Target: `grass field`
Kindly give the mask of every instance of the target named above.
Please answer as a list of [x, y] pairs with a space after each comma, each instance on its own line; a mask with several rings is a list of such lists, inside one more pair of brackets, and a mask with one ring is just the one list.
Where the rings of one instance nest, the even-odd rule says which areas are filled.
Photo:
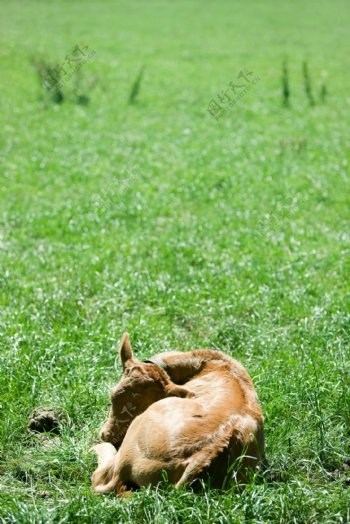
[[[109, 1], [1, 1], [0, 42], [1, 71], [0, 296], [0, 523], [230, 522], [350, 522], [350, 440], [349, 291], [350, 189], [349, 168], [350, 66], [349, 43], [350, 6], [346, 0], [268, 1], [151, 0]], [[96, 460], [89, 450], [108, 411], [108, 390], [119, 378], [121, 370], [115, 350], [124, 330], [130, 331], [136, 355], [143, 358], [165, 349], [219, 348], [240, 360], [253, 377], [265, 416], [268, 475], [253, 482], [242, 492], [176, 491], [170, 486], [139, 490], [129, 501], [93, 495], [89, 482]], [[64, 79], [62, 103], [55, 103], [40, 83], [33, 62], [42, 59], [51, 64], [62, 64], [78, 43], [81, 52], [94, 51], [78, 73]], [[39, 405], [63, 410], [67, 420], [59, 437], [38, 438], [26, 430], [30, 413]], [[231, 84], [252, 85], [225, 116], [216, 120], [206, 109]], [[290, 108], [282, 105], [282, 63], [288, 59]], [[307, 60], [315, 105], [306, 96], [302, 70]], [[134, 83], [142, 67], [145, 71], [138, 87]], [[324, 83], [328, 95], [319, 98]]]

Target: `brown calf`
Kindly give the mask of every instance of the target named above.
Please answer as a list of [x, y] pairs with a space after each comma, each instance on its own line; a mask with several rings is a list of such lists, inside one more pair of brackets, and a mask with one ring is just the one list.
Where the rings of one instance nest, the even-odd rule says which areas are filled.
[[93, 489], [99, 493], [114, 491], [119, 494], [132, 488], [160, 482], [165, 471], [169, 481], [177, 486], [191, 482], [205, 473], [209, 474], [213, 487], [222, 486], [227, 478], [228, 469], [233, 469], [233, 474], [239, 482], [246, 482], [248, 469], [254, 470], [264, 455], [263, 418], [253, 383], [243, 366], [232, 358], [218, 351], [206, 350], [196, 350], [188, 353], [174, 352], [160, 354], [150, 361], [140, 362], [133, 356], [128, 334], [124, 334], [121, 342], [120, 353], [124, 372], [121, 380], [111, 393], [112, 406], [109, 417], [101, 431], [101, 437], [105, 442], [94, 447], [99, 459], [98, 467], [92, 477]]

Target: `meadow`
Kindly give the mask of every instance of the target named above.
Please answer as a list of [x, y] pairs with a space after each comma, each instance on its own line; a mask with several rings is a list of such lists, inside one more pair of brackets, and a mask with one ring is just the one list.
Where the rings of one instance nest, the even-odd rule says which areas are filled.
[[[0, 122], [1, 126], [0, 231], [0, 523], [145, 523], [350, 522], [350, 367], [349, 363], [350, 303], [350, 184], [349, 171], [350, 65], [349, 44], [350, 7], [347, 1], [208, 0], [1, 1], [0, 38]], [[241, 493], [234, 488], [218, 492], [205, 485], [199, 493], [163, 485], [138, 491], [128, 501], [92, 494], [90, 477], [97, 460], [89, 451], [108, 412], [110, 387], [118, 381], [122, 371], [116, 352], [122, 332], [129, 331], [136, 354], [141, 359], [167, 349], [219, 348], [241, 361], [253, 378], [265, 417], [267, 467]], [[36, 435], [27, 431], [29, 416], [38, 405], [60, 410], [65, 416], [59, 435]], [[59, 92], [43, 82], [43, 77], [59, 64], [61, 85]]]

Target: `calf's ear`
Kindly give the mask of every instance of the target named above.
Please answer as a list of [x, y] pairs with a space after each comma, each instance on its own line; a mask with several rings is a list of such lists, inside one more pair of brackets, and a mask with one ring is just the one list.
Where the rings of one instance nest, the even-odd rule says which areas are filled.
[[130, 341], [129, 334], [128, 333], [124, 333], [122, 337], [119, 349], [123, 370], [128, 367], [135, 364], [137, 360], [133, 355]]
[[179, 386], [175, 384], [171, 383], [166, 386], [166, 393], [167, 397], [176, 396], [174, 397], [187, 398], [192, 398], [194, 397], [194, 393], [188, 389], [182, 386]]

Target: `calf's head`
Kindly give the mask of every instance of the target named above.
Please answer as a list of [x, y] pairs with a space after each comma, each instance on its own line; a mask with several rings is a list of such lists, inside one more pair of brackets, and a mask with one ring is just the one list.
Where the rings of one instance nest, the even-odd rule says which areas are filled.
[[112, 443], [116, 448], [120, 447], [126, 432], [133, 419], [144, 411], [152, 404], [157, 401], [170, 396], [185, 397], [191, 398], [194, 394], [185, 388], [177, 385], [172, 382], [166, 372], [156, 364], [149, 362], [141, 362], [133, 355], [128, 333], [124, 333], [121, 342], [119, 350], [123, 369], [123, 374], [121, 380], [111, 391], [111, 400], [112, 404], [108, 419], [101, 429], [100, 435], [102, 440]]

